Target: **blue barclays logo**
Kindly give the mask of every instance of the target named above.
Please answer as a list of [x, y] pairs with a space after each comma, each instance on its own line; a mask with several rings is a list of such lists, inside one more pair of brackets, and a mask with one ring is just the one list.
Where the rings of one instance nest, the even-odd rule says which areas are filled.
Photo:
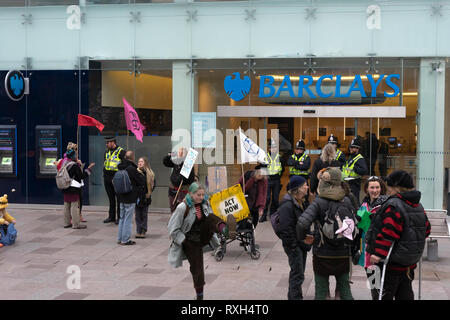
[[[340, 98], [349, 98], [353, 92], [358, 92], [363, 97], [377, 97], [377, 88], [382, 87], [393, 89], [390, 91], [384, 91], [383, 96], [389, 98], [398, 96], [400, 92], [399, 86], [393, 80], [395, 79], [400, 80], [400, 74], [392, 74], [388, 75], [384, 74], [376, 75], [366, 74], [365, 86], [361, 75], [356, 75], [351, 77], [339, 75], [332, 75], [328, 74], [317, 77], [313, 77], [309, 75], [305, 75], [294, 77], [288, 75], [280, 76], [263, 75], [259, 77], [260, 82], [259, 89], [259, 98], [279, 98], [281, 93], [286, 92], [291, 98], [300, 97], [309, 97], [310, 99], [335, 97]], [[239, 73], [235, 71], [235, 79], [230, 76], [225, 77], [224, 84], [225, 91], [229, 97], [236, 101], [240, 101], [250, 92], [251, 82], [250, 78], [246, 75], [242, 80]], [[324, 81], [333, 83], [332, 86], [321, 86]], [[350, 86], [341, 84], [344, 82], [351, 82]], [[275, 83], [275, 76], [279, 82]]]
[[[305, 92], [312, 100], [318, 97], [325, 98], [335, 97], [342, 98], [348, 98], [355, 91], [360, 93], [361, 97], [367, 97], [366, 91], [360, 74], [351, 77], [352, 82], [346, 93], [341, 91], [341, 85], [343, 76], [339, 75], [332, 75], [328, 74], [315, 79], [311, 76], [307, 75], [308, 76], [292, 77], [297, 79], [298, 83], [296, 86], [293, 86], [289, 75], [284, 76], [281, 84], [274, 85], [275, 79], [273, 76], [267, 75], [260, 77], [259, 98], [279, 97], [283, 91], [287, 91], [290, 97], [303, 97]], [[384, 97], [395, 97], [399, 94], [400, 90], [398, 85], [391, 80], [396, 79], [400, 80], [400, 74], [395, 74], [387, 75], [383, 74], [374, 76], [370, 74], [366, 75], [370, 88], [370, 97], [377, 97], [377, 89], [383, 81], [387, 87], [391, 88], [393, 92], [384, 91]], [[323, 92], [322, 83], [324, 80], [333, 81], [333, 91], [325, 93]], [[331, 88], [327, 86], [327, 92]], [[294, 92], [294, 88], [297, 88], [297, 92]], [[317, 80], [315, 84], [313, 80]], [[350, 79], [344, 79], [347, 81]]]
[[235, 78], [229, 75], [225, 77], [224, 84], [224, 88], [228, 96], [235, 101], [239, 101], [246, 97], [250, 91], [251, 87], [251, 81], [248, 76], [244, 76], [244, 79], [241, 79], [241, 76], [239, 72], [234, 72], [233, 74]]
[[10, 79], [10, 85], [11, 89], [14, 93], [16, 96], [20, 96], [24, 89], [24, 79], [18, 74], [14, 74]]

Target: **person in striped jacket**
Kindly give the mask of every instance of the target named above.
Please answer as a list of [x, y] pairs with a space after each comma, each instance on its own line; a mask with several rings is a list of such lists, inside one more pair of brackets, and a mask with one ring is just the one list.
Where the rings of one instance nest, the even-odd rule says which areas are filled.
[[366, 234], [366, 250], [370, 255], [370, 263], [378, 266], [382, 271], [382, 261], [388, 257], [391, 246], [392, 250], [387, 262], [383, 292], [383, 300], [414, 300], [412, 285], [414, 278], [414, 270], [423, 253], [425, 242], [431, 231], [431, 226], [423, 207], [420, 202], [421, 193], [414, 188], [413, 178], [405, 171], [399, 170], [390, 174], [387, 179], [387, 193], [389, 197], [376, 214], [371, 216], [372, 222]]

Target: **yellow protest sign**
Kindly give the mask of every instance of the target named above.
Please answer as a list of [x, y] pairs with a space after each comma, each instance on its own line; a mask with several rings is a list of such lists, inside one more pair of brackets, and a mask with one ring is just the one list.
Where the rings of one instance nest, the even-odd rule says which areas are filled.
[[224, 221], [227, 221], [227, 215], [232, 214], [235, 218], [237, 222], [248, 218], [250, 212], [243, 192], [240, 184], [237, 184], [220, 192], [213, 194], [210, 198], [210, 204], [212, 208], [214, 214], [219, 217]]

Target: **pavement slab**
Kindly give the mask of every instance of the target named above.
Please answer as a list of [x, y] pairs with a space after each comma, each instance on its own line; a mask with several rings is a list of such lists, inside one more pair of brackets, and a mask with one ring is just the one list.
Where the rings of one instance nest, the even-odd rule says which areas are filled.
[[[134, 239], [135, 227], [133, 223], [133, 240], [138, 243], [134, 246], [121, 246], [117, 244], [117, 225], [102, 223], [108, 213], [89, 210], [85, 215], [87, 228], [83, 230], [63, 229], [62, 205], [60, 209], [48, 210], [10, 208], [10, 213], [17, 219], [18, 239], [13, 246], [0, 248], [0, 280], [4, 289], [0, 291], [0, 299], [88, 300], [131, 300], [135, 299], [168, 300], [189, 300], [194, 298], [195, 294], [187, 260], [180, 268], [174, 269], [167, 264], [167, 256], [170, 242], [167, 230], [167, 223], [170, 216], [166, 213], [149, 213], [149, 230], [145, 239]], [[204, 253], [205, 279], [205, 299], [216, 299], [223, 300], [236, 299], [287, 300], [289, 268], [288, 260], [280, 241], [275, 235], [269, 222], [259, 223], [254, 235], [262, 256], [254, 261], [237, 240], [227, 245], [227, 253], [219, 263], [210, 252]], [[421, 300], [450, 299], [450, 240], [439, 238], [439, 261], [427, 261], [425, 252], [422, 267]], [[355, 299], [370, 300], [371, 296], [367, 287], [364, 269], [353, 265], [352, 278], [352, 292]], [[305, 300], [314, 299], [314, 277], [312, 267], [312, 254], [308, 253], [303, 288]], [[68, 280], [75, 275], [72, 268], [78, 268], [80, 277], [80, 289], [68, 289]], [[418, 299], [419, 278], [417, 269], [413, 286]], [[333, 299], [335, 284], [334, 278], [330, 276], [330, 290]]]

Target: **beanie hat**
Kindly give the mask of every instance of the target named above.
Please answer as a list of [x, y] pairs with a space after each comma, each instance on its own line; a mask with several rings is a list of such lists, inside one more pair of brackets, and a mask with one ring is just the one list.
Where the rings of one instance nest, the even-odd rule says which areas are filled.
[[293, 190], [303, 186], [306, 182], [306, 180], [304, 177], [296, 175], [295, 175], [291, 177], [287, 186], [287, 190]]
[[318, 193], [320, 197], [325, 198], [332, 200], [341, 200], [345, 197], [345, 192], [341, 185], [342, 179], [342, 173], [340, 169], [336, 167], [329, 167], [320, 175], [318, 187]]
[[392, 172], [387, 178], [387, 185], [393, 187], [402, 187], [408, 189], [412, 189], [414, 188], [414, 184], [412, 176], [405, 171], [401, 170], [399, 170]]

